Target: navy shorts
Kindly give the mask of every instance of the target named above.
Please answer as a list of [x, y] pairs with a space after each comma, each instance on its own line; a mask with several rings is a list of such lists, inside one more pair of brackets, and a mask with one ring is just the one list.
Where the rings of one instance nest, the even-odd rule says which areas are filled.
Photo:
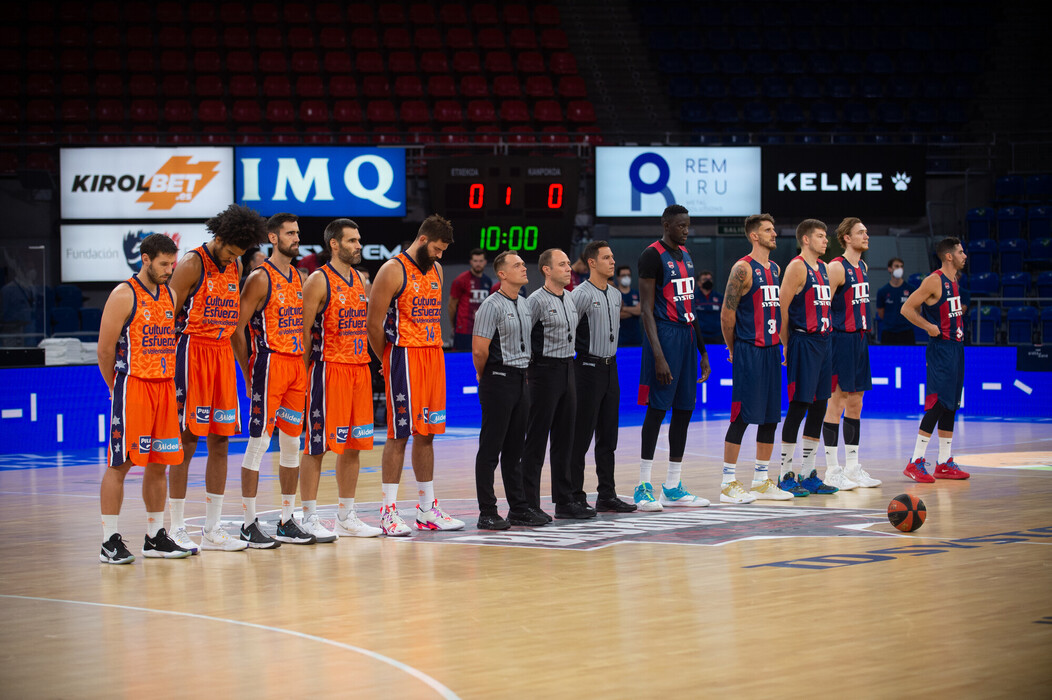
[[637, 403], [661, 410], [675, 409], [693, 411], [696, 403], [699, 355], [692, 325], [657, 321], [656, 325], [659, 343], [672, 376], [672, 382], [666, 385], [659, 383], [656, 375], [654, 356], [649, 342], [644, 342], [642, 346], [639, 387]]
[[964, 376], [964, 343], [938, 338], [930, 338], [926, 350], [926, 388], [925, 409], [931, 409], [937, 402], [953, 412], [959, 408], [963, 392]]
[[858, 332], [844, 332], [834, 331], [832, 335], [831, 353], [832, 357], [832, 387], [834, 391], [838, 388], [844, 392], [852, 393], [872, 390], [872, 383], [869, 352], [869, 344], [867, 334]]
[[758, 347], [750, 343], [735, 340], [732, 368], [733, 375], [731, 421], [733, 422], [740, 416], [745, 423], [759, 425], [779, 422], [781, 418], [781, 378], [781, 345]]
[[810, 403], [831, 397], [832, 388], [832, 372], [831, 335], [790, 331], [787, 360], [787, 391], [789, 400]]

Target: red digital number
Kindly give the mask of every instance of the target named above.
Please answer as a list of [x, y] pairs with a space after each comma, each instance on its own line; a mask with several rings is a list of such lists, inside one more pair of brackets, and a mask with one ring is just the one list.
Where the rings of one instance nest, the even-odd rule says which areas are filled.
[[482, 209], [484, 198], [484, 185], [481, 183], [473, 183], [470, 185], [468, 206], [472, 209]]
[[549, 185], [547, 205], [549, 209], [557, 209], [561, 208], [563, 199], [563, 185], [559, 183], [554, 183]]

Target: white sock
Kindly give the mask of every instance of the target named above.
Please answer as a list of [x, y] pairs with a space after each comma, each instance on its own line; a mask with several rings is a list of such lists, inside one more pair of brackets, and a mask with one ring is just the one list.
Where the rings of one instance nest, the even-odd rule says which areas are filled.
[[819, 441], [809, 439], [805, 437], [801, 443], [802, 455], [800, 474], [803, 476], [809, 476], [810, 472], [815, 469], [815, 465], [817, 454], [817, 449], [819, 445]]
[[251, 525], [256, 519], [256, 497], [242, 497], [242, 501], [244, 524], [247, 526]]
[[735, 480], [735, 464], [724, 462], [723, 465], [721, 486], [725, 486]]
[[838, 446], [826, 446], [824, 447], [826, 462], [826, 470], [827, 474], [831, 470], [839, 468], [838, 455]]
[[435, 502], [433, 481], [434, 480], [425, 482], [417, 481], [418, 491], [418, 505], [421, 510], [430, 510]]
[[911, 461], [915, 461], [923, 457], [930, 439], [930, 436], [925, 436], [918, 434], [912, 459]]
[[857, 469], [858, 465], [858, 461], [859, 445], [845, 444], [845, 468], [848, 470]]
[[938, 456], [938, 464], [945, 464], [951, 457], [951, 450], [952, 436], [947, 438], [939, 437], [938, 439], [939, 443]]
[[185, 528], [185, 498], [181, 499], [169, 499], [169, 503], [171, 519], [171, 527], [172, 531], [176, 531], [181, 528]]
[[678, 487], [681, 482], [682, 462], [671, 462], [670, 460], [666, 479], [663, 486], [667, 489], [672, 489]]
[[793, 463], [796, 445], [783, 442], [781, 449], [781, 462], [780, 475], [784, 477], [788, 473], [793, 471]]
[[762, 483], [768, 479], [768, 474], [769, 460], [762, 461], [758, 459], [755, 464], [755, 469], [753, 481]]
[[337, 515], [340, 520], [345, 520], [348, 518], [349, 514], [353, 512], [355, 507], [355, 498], [344, 499], [340, 498], [338, 502], [338, 506]]
[[164, 514], [163, 510], [159, 512], [147, 512], [147, 536], [153, 538], [163, 526], [164, 518]]
[[304, 519], [308, 518], [316, 512], [317, 508], [317, 500], [312, 500], [308, 501], [306, 500], [301, 501]]
[[291, 494], [282, 494], [281, 497], [282, 501], [281, 506], [281, 523], [287, 523], [292, 519], [295, 507], [295, 493]]
[[205, 531], [210, 531], [217, 526], [221, 517], [221, 513], [223, 505], [224, 495], [220, 494], [212, 494], [206, 492], [206, 512]]
[[108, 541], [114, 534], [118, 533], [118, 515], [102, 515], [103, 537], [104, 542]]
[[640, 459], [640, 477], [639, 484], [647, 483], [651, 483], [651, 478], [653, 463], [653, 459], [647, 460]]
[[396, 504], [399, 484], [397, 483], [382, 483], [383, 503], [384, 508]]

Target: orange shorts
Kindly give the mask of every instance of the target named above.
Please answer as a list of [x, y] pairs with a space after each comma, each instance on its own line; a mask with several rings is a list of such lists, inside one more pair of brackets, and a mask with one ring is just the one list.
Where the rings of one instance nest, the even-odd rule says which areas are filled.
[[194, 435], [203, 436], [210, 434], [229, 436], [242, 432], [237, 391], [236, 364], [229, 339], [218, 340], [183, 334], [178, 339], [176, 358], [175, 391], [178, 404], [178, 417], [181, 430], [190, 430]]
[[444, 433], [446, 424], [446, 392], [444, 355], [441, 347], [404, 347], [389, 344], [384, 351], [382, 366], [386, 392], [388, 437], [397, 439], [408, 438], [411, 434], [432, 435]]
[[303, 416], [306, 397], [307, 378], [302, 356], [272, 352], [254, 353], [250, 359], [251, 387], [252, 385], [249, 431], [251, 437], [271, 436], [275, 424], [285, 434], [299, 436], [302, 432]]
[[149, 463], [170, 465], [181, 463], [183, 458], [175, 396], [175, 387], [172, 379], [146, 380], [118, 373], [115, 378], [111, 409], [109, 466], [118, 468], [130, 460], [135, 466], [145, 466]]
[[366, 364], [355, 364], [332, 362], [314, 362], [308, 372], [307, 435], [305, 454], [320, 455], [329, 450], [341, 455], [346, 449], [357, 450], [371, 450], [373, 446], [374, 420], [370, 366]]

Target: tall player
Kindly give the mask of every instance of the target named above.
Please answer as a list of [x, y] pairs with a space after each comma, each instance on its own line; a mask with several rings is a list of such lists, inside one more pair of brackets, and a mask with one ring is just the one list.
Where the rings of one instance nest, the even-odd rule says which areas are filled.
[[170, 284], [179, 312], [176, 325], [178, 336], [175, 385], [183, 445], [183, 459], [180, 465], [171, 467], [169, 477], [170, 502], [173, 537], [181, 546], [196, 553], [197, 547], [185, 530], [184, 513], [188, 466], [195, 452], [199, 436], [207, 436], [208, 452], [205, 471], [206, 518], [202, 536], [201, 549], [236, 551], [245, 549], [245, 543], [229, 536], [220, 525], [227, 475], [228, 437], [241, 431], [235, 361], [231, 341], [239, 316], [240, 257], [249, 249], [262, 243], [266, 237], [266, 221], [252, 209], [237, 205], [231, 206], [205, 223], [213, 235], [212, 240], [186, 254], [175, 269]]
[[[959, 469], [951, 456], [952, 438], [955, 415], [962, 397], [964, 376], [963, 319], [964, 314], [957, 280], [967, 258], [958, 238], [945, 238], [936, 245], [936, 254], [941, 263], [940, 269], [929, 275], [903, 305], [901, 314], [915, 325], [928, 333], [929, 341], [926, 351], [926, 388], [925, 413], [922, 418], [913, 456], [903, 473], [908, 477], [920, 483], [931, 483], [938, 479], [966, 480], [971, 475]], [[938, 426], [939, 446], [936, 467], [933, 475], [927, 471], [924, 453], [936, 424]]]
[[[866, 488], [880, 485], [880, 481], [870, 476], [859, 464], [860, 420], [864, 392], [872, 388], [869, 352], [869, 298], [868, 265], [860, 258], [869, 247], [868, 230], [858, 218], [850, 217], [840, 222], [836, 232], [838, 241], [844, 249], [844, 254], [834, 259], [828, 266], [830, 286], [832, 294], [832, 316], [833, 334], [831, 348], [832, 355], [833, 393], [828, 403], [823, 429], [826, 458], [826, 484], [844, 491], [861, 486]], [[840, 415], [844, 416], [845, 466], [842, 470], [838, 463], [837, 449]], [[806, 459], [801, 477], [807, 469]]]
[[415, 520], [418, 530], [456, 530], [464, 527], [464, 522], [451, 517], [441, 510], [434, 495], [433, 479], [434, 461], [433, 437], [445, 432], [446, 415], [445, 376], [441, 331], [442, 269], [437, 262], [453, 240], [453, 228], [449, 221], [435, 213], [423, 221], [414, 240], [407, 249], [381, 267], [372, 286], [367, 319], [370, 346], [381, 359], [386, 388], [388, 431], [382, 457], [383, 508], [381, 514], [381, 527], [387, 536], [407, 536], [412, 532], [397, 512], [396, 502], [407, 442], [413, 436], [412, 463], [418, 486], [418, 501]]
[[111, 394], [110, 457], [100, 488], [103, 542], [99, 558], [103, 564], [128, 564], [134, 560], [118, 531], [118, 518], [123, 499], [124, 479], [133, 464], [144, 468], [142, 491], [147, 513], [147, 530], [142, 552], [145, 557], [184, 558], [191, 555], [191, 551], [180, 546], [163, 529], [166, 488], [165, 465], [176, 464], [182, 459], [173, 379], [175, 371], [174, 297], [166, 282], [171, 276], [178, 250], [176, 244], [165, 235], [154, 233], [141, 242], [141, 267], [137, 274], [112, 290], [104, 309], [97, 350], [99, 369]]
[[807, 219], [798, 225], [795, 233], [801, 252], [787, 265], [780, 288], [780, 300], [783, 333], [781, 337], [785, 358], [789, 405], [782, 427], [781, 476], [778, 485], [781, 491], [801, 498], [811, 493], [793, 471], [793, 459], [800, 426], [806, 417], [804, 432], [805, 448], [812, 454], [817, 447], [832, 385], [832, 368], [830, 350], [831, 319], [830, 315], [831, 295], [826, 264], [818, 258], [825, 253], [828, 243], [826, 225], [817, 219]]
[[[662, 214], [663, 237], [642, 252], [638, 261], [638, 270], [642, 323], [646, 339], [642, 351], [638, 403], [648, 406], [641, 432], [640, 482], [634, 494], [634, 500], [640, 511], [660, 511], [665, 506], [703, 507], [710, 504], [707, 500], [692, 494], [683, 488], [681, 480], [682, 461], [689, 424], [696, 402], [698, 368], [693, 361], [695, 350], [700, 354], [701, 381], [706, 380], [711, 370], [699, 323], [693, 311], [695, 272], [690, 254], [684, 246], [690, 231], [690, 214], [682, 205], [670, 205]], [[650, 481], [654, 454], [661, 424], [670, 407], [672, 415], [669, 431], [669, 467], [660, 497], [655, 499]]]
[[[249, 275], [241, 294], [239, 319], [232, 342], [235, 354], [245, 377], [251, 408], [248, 442], [242, 463], [241, 480], [244, 523], [239, 538], [251, 548], [274, 549], [282, 543], [313, 544], [317, 541], [335, 541], [335, 535], [323, 528], [317, 534], [301, 529], [293, 516], [300, 461], [299, 440], [302, 429], [306, 390], [306, 373], [303, 361], [303, 299], [300, 276], [290, 263], [298, 255], [299, 237], [298, 216], [279, 212], [267, 220], [267, 232], [273, 251], [266, 261]], [[275, 427], [279, 430], [279, 482], [281, 490], [281, 515], [274, 538], [264, 532], [256, 516], [256, 502], [260, 466]], [[251, 332], [251, 349], [246, 347], [245, 328], [247, 324]]]
[[308, 373], [307, 440], [301, 466], [301, 492], [305, 529], [316, 534], [324, 529], [317, 521], [316, 502], [322, 459], [327, 450], [336, 453], [336, 479], [338, 494], [338, 507], [335, 535], [370, 538], [382, 534], [380, 529], [363, 523], [357, 516], [354, 503], [360, 464], [360, 450], [371, 450], [373, 446], [373, 406], [366, 320], [367, 298], [362, 279], [352, 266], [362, 262], [362, 245], [358, 224], [342, 217], [329, 223], [324, 230], [324, 242], [331, 259], [311, 275], [303, 288], [304, 362]]

